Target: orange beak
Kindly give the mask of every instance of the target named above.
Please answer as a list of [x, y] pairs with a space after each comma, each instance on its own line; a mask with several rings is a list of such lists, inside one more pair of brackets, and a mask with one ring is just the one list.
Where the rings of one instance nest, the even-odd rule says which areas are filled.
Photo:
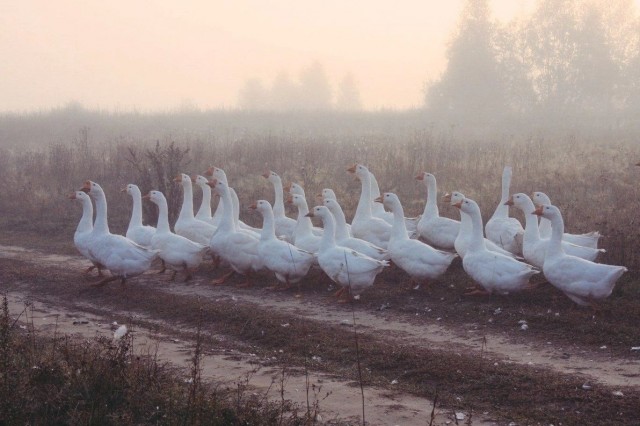
[[263, 172], [262, 177], [263, 177], [267, 179], [268, 179], [270, 175], [270, 171], [268, 171], [264, 173]]
[[539, 205], [541, 206], [536, 207], [536, 208], [532, 214], [534, 214], [538, 216], [542, 216], [543, 210], [543, 206]]
[[305, 217], [315, 217], [313, 212], [310, 212], [306, 214]]
[[77, 197], [75, 192], [70, 194], [66, 197], [71, 200], [75, 200]]
[[209, 177], [213, 176], [214, 168], [215, 167], [211, 166], [204, 172], [204, 176], [208, 176]]
[[504, 205], [511, 206], [513, 206], [514, 205], [513, 196], [510, 196], [508, 200], [504, 203]]
[[449, 193], [445, 193], [442, 198], [444, 202], [449, 203], [451, 202], [451, 194]]
[[249, 209], [256, 210], [257, 208], [257, 204], [255, 203], [251, 205], [250, 204]]
[[381, 195], [380, 197], [378, 197], [372, 201], [382, 203], [383, 201], [383, 199]]
[[174, 182], [178, 182], [178, 183], [182, 182], [182, 175], [178, 174], [180, 175], [177, 175], [174, 179], [173, 178]]
[[452, 205], [455, 207], [459, 209], [460, 209], [462, 205], [462, 201], [460, 201]]
[[196, 175], [192, 175], [191, 178], [192, 183], [196, 183]]
[[286, 192], [290, 192], [292, 185], [292, 183], [289, 183], [282, 189]]
[[83, 187], [79, 190], [86, 193], [89, 193], [91, 189], [91, 181], [87, 180], [83, 185]]
[[208, 181], [207, 184], [209, 186], [213, 188], [217, 185], [217, 179], [213, 179], [212, 181]]
[[121, 192], [126, 192], [127, 191], [127, 187], [123, 187], [120, 191]]
[[355, 173], [356, 171], [357, 164], [354, 164], [345, 170], [350, 173]]
[[323, 198], [322, 194], [316, 194], [316, 199], [322, 200]]
[[287, 204], [293, 204], [293, 197], [291, 196], [290, 195], [287, 199]]
[[424, 180], [424, 174], [426, 173], [422, 172], [415, 176], [416, 181], [417, 180]]
[[147, 194], [143, 196], [142, 195], [142, 199], [144, 199], [149, 200], [151, 195], [150, 194], [149, 192], [148, 194]]

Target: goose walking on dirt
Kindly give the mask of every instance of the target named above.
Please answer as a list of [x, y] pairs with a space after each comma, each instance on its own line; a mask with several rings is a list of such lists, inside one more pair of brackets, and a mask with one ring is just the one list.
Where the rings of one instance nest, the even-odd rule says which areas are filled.
[[138, 186], [134, 184], [129, 184], [121, 190], [132, 197], [133, 205], [131, 218], [125, 236], [140, 245], [147, 247], [151, 246], [151, 239], [156, 232], [156, 228], [147, 225], [143, 225], [142, 216], [142, 197], [141, 192]]
[[376, 277], [385, 267], [389, 265], [387, 261], [376, 260], [354, 250], [341, 246], [336, 245], [335, 236], [335, 225], [332, 213], [324, 206], [317, 206], [306, 216], [311, 217], [317, 216], [322, 219], [325, 231], [323, 235], [317, 257], [320, 266], [330, 279], [343, 287], [336, 294], [336, 296], [347, 295], [345, 299], [339, 301], [347, 301], [351, 298], [358, 298], [361, 293], [373, 285]]
[[112, 234], [109, 229], [107, 215], [107, 204], [106, 197], [101, 187], [97, 183], [87, 180], [82, 189], [94, 199], [96, 207], [96, 217], [91, 237], [92, 241], [89, 250], [91, 256], [97, 259], [99, 263], [109, 270], [112, 275], [94, 285], [101, 286], [120, 278], [123, 287], [127, 279], [142, 274], [150, 269], [151, 264], [157, 257], [157, 252], [139, 245], [124, 236]]
[[556, 206], [548, 205], [540, 205], [532, 214], [551, 220], [552, 234], [545, 255], [543, 270], [544, 274], [548, 281], [567, 295], [571, 300], [580, 305], [585, 306], [593, 305], [609, 296], [612, 292], [617, 281], [628, 268], [621, 266], [616, 266], [596, 263], [567, 254], [562, 245], [562, 237], [564, 233], [564, 223], [560, 211]]
[[159, 211], [157, 229], [151, 240], [151, 248], [158, 251], [158, 255], [173, 272], [171, 280], [174, 280], [178, 271], [183, 271], [186, 273], [185, 282], [192, 278], [192, 271], [199, 266], [208, 250], [208, 247], [171, 232], [168, 217], [168, 206], [165, 196], [159, 191], [151, 191], [143, 197], [149, 200], [158, 206]]
[[461, 222], [440, 216], [437, 201], [437, 185], [435, 175], [423, 172], [417, 175], [414, 179], [424, 182], [427, 189], [427, 198], [425, 208], [417, 227], [418, 235], [431, 245], [438, 248], [446, 250], [454, 250], [455, 246], [455, 240], [460, 230], [460, 223]]
[[293, 240], [293, 234], [297, 221], [285, 216], [284, 196], [284, 192], [281, 178], [278, 174], [272, 171], [268, 171], [262, 175], [266, 179], [273, 185], [274, 189], [275, 198], [272, 211], [274, 217], [275, 231], [276, 236], [283, 236], [287, 241], [292, 242]]
[[279, 289], [284, 290], [291, 288], [292, 284], [299, 283], [301, 279], [306, 276], [315, 259], [313, 254], [297, 247], [285, 241], [276, 238], [274, 215], [272, 208], [269, 202], [265, 200], [258, 200], [251, 208], [258, 211], [263, 217], [263, 226], [258, 250], [263, 264], [266, 268], [275, 273], [276, 277], [280, 282], [285, 284], [284, 287], [279, 286]]
[[80, 253], [85, 257], [92, 262], [92, 265], [85, 270], [84, 274], [90, 273], [93, 269], [97, 269], [99, 278], [103, 276], [102, 269], [105, 267], [99, 263], [98, 259], [92, 256], [90, 250], [92, 243], [93, 217], [93, 206], [89, 195], [82, 191], [76, 191], [68, 196], [69, 199], [80, 202], [81, 203], [83, 212], [74, 234], [74, 244]]
[[529, 282], [530, 278], [539, 272], [531, 266], [499, 253], [487, 250], [482, 233], [483, 226], [479, 207], [476, 202], [470, 199], [465, 199], [455, 204], [463, 213], [471, 216], [472, 226], [472, 234], [469, 246], [463, 260], [463, 269], [483, 288], [478, 288], [465, 295], [477, 295], [497, 293], [503, 295], [532, 288]]
[[394, 222], [388, 246], [392, 261], [409, 275], [417, 284], [417, 289], [422, 284], [436, 279], [445, 273], [457, 254], [438, 250], [420, 241], [408, 237], [404, 219], [403, 208], [397, 195], [393, 193], [384, 193], [382, 197], [375, 199], [382, 204], [394, 214]]

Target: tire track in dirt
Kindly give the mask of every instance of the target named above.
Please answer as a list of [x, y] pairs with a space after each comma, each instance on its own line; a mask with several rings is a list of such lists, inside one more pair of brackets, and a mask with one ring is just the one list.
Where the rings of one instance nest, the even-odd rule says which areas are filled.
[[[561, 373], [576, 375], [591, 384], [598, 382], [610, 386], [627, 386], [640, 387], [640, 360], [617, 357], [605, 348], [598, 351], [575, 344], [560, 346], [551, 345], [538, 339], [522, 337], [526, 343], [516, 343], [506, 336], [480, 331], [476, 324], [465, 324], [459, 327], [438, 325], [437, 319], [423, 318], [416, 319], [386, 311], [379, 312], [368, 311], [356, 307], [356, 321], [361, 332], [372, 333], [400, 341], [411, 341], [414, 345], [432, 348], [440, 348], [459, 353], [478, 352], [496, 358], [496, 362], [511, 363], [547, 368]], [[283, 313], [316, 321], [350, 326], [352, 322], [352, 312], [348, 306], [334, 304], [323, 298], [295, 298], [289, 293], [282, 294], [261, 289], [242, 289], [226, 286], [209, 286], [206, 278], [198, 277], [188, 285], [177, 283], [162, 287], [163, 291], [221, 301], [230, 300], [236, 303], [251, 303]], [[16, 246], [0, 246], [0, 257], [13, 258], [36, 263], [57, 266], [63, 264], [81, 270], [89, 265], [88, 261], [78, 256], [51, 254]], [[151, 291], [157, 284], [157, 280], [145, 279], [147, 274], [134, 285], [148, 287]]]

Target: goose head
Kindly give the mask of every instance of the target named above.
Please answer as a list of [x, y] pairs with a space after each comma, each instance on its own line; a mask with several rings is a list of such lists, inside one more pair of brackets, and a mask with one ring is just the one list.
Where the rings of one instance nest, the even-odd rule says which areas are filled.
[[182, 173], [179, 173], [174, 179], [174, 181], [178, 183], [182, 183], [183, 186], [189, 185], [190, 186], [192, 181], [190, 176], [186, 174]]
[[220, 181], [222, 181], [226, 183], [228, 182], [226, 174], [224, 170], [220, 168], [213, 166], [211, 166], [203, 173], [205, 177], [209, 178], [214, 178]]
[[346, 170], [350, 173], [355, 174], [355, 178], [362, 180], [364, 177], [369, 176], [369, 170], [364, 165], [358, 164], [354, 164]]
[[385, 193], [381, 196], [373, 200], [376, 202], [379, 202], [383, 204], [386, 208], [393, 212], [395, 207], [396, 209], [399, 204], [400, 204], [400, 201], [397, 195], [393, 193], [387, 193], [389, 192]]
[[525, 210], [529, 210], [533, 205], [533, 203], [529, 197], [529, 196], [523, 193], [517, 193], [510, 196], [509, 199], [503, 204], [510, 206], [514, 206], [524, 212], [529, 213]]
[[547, 194], [546, 194], [542, 192], [533, 192], [532, 196], [532, 200], [536, 206], [541, 205], [551, 205], [551, 201]]
[[531, 213], [538, 216], [543, 217], [550, 220], [555, 217], [561, 217], [560, 210], [555, 206], [548, 204], [540, 205]]
[[271, 205], [268, 201], [264, 200], [258, 200], [256, 203], [252, 204], [249, 208], [253, 210], [257, 211], [264, 216], [265, 212], [272, 209]]
[[229, 190], [227, 185], [224, 181], [216, 179], [214, 179], [210, 181], [207, 181], [206, 185], [207, 185], [212, 188], [212, 189], [216, 195], [221, 196], [223, 195], [225, 190]]
[[324, 206], [314, 206], [310, 211], [309, 213], [304, 216], [309, 217], [319, 217], [323, 220], [329, 215], [331, 214], [328, 208]]
[[455, 191], [451, 193], [446, 193], [443, 197], [443, 201], [450, 204], [450, 205], [454, 206], [461, 201], [465, 199], [465, 195], [459, 192]]
[[324, 188], [321, 193], [317, 196], [320, 197], [324, 200], [330, 199], [334, 200], [338, 200], [337, 199], [335, 192], [332, 189], [328, 188]]
[[415, 177], [416, 180], [422, 181], [427, 185], [431, 183], [436, 181], [435, 177], [433, 174], [425, 172], [419, 172]]
[[336, 214], [341, 208], [338, 203], [335, 199], [328, 198], [324, 198], [323, 204], [331, 213]]
[[470, 215], [473, 214], [480, 214], [480, 210], [478, 204], [473, 200], [466, 198], [458, 201], [453, 205], [458, 208], [463, 212]]
[[300, 195], [304, 197], [305, 196], [305, 192], [301, 185], [292, 182], [288, 184], [288, 189], [284, 189], [291, 194], [295, 194]]
[[294, 205], [299, 208], [300, 207], [307, 203], [306, 202], [305, 198], [301, 195], [297, 194], [294, 194], [290, 195], [287, 201], [289, 203]]
[[166, 203], [166, 200], [164, 194], [159, 191], [153, 190], [141, 198], [146, 199], [147, 199], [154, 203], [154, 204], [158, 204], [162, 202], [163, 199]]
[[88, 180], [86, 180], [81, 190], [82, 191], [86, 193], [93, 198], [95, 198], [101, 195], [104, 195], [104, 192], [100, 185], [92, 181]]
[[279, 175], [276, 173], [272, 171], [268, 171], [261, 175], [263, 177], [273, 184], [280, 182], [281, 184], [281, 179]]
[[86, 200], [90, 200], [90, 198], [88, 194], [82, 191], [76, 191], [68, 195], [69, 200], [74, 200], [82, 202]]
[[192, 176], [192, 183], [194, 183], [198, 185], [202, 188], [204, 188], [204, 186], [208, 185], [209, 181], [208, 180], [205, 176], [199, 175], [194, 175], [196, 176]]
[[137, 194], [140, 196], [141, 192], [138, 186], [134, 184], [129, 184], [120, 190], [122, 191], [120, 192], [126, 192], [128, 195], [133, 196]]

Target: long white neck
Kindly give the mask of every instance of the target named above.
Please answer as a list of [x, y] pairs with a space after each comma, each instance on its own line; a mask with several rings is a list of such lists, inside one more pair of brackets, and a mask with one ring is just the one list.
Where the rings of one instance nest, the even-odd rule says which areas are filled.
[[439, 217], [439, 210], [437, 204], [437, 185], [435, 181], [429, 178], [426, 183], [427, 183], [427, 199], [423, 214], [424, 217]]
[[546, 238], [550, 237], [551, 233], [552, 233], [551, 228], [551, 222], [547, 219], [543, 217], [540, 218], [539, 227], [539, 231], [541, 236]]
[[274, 214], [271, 208], [266, 208], [263, 212], [263, 225], [260, 239], [263, 241], [269, 240], [276, 239], [275, 231]]
[[212, 217], [211, 200], [211, 188], [207, 185], [199, 185], [202, 189], [202, 200], [198, 211], [195, 217], [209, 219]]
[[222, 190], [222, 194], [220, 198], [220, 202], [218, 206], [218, 210], [223, 209], [224, 213], [222, 216], [217, 229], [228, 230], [236, 230], [236, 225], [234, 219], [233, 208], [227, 208], [227, 206], [231, 206], [233, 202], [229, 187], [225, 187]]
[[89, 197], [81, 197], [82, 207], [83, 212], [81, 218], [76, 229], [78, 233], [90, 231], [93, 229], [93, 208], [92, 203]]
[[[229, 188], [229, 193], [230, 193], [232, 209], [234, 225], [237, 228], [239, 225], [239, 205], [240, 205], [238, 196], [236, 192], [233, 188]], [[230, 205], [229, 203], [225, 202], [222, 206], [223, 212], [225, 207], [226, 206]]]
[[194, 219], [193, 208], [193, 197], [191, 181], [183, 179], [182, 181], [183, 191], [183, 203], [179, 215], [179, 219]]
[[359, 201], [354, 218], [354, 222], [356, 219], [365, 220], [370, 219], [372, 215], [371, 204], [372, 206], [370, 175], [369, 173], [365, 173], [365, 176], [361, 177], [361, 193]]
[[563, 219], [561, 215], [555, 215], [550, 219], [551, 223], [551, 227], [552, 231], [551, 235], [550, 240], [547, 246], [546, 257], [551, 256], [555, 256], [560, 255], [565, 253], [562, 247], [562, 239], [564, 232], [564, 224]]
[[[481, 216], [479, 210], [475, 210], [472, 214], [469, 215], [472, 227], [471, 232], [471, 236], [469, 242], [468, 251], [486, 250], [483, 232], [483, 225]], [[467, 214], [461, 211], [462, 215], [466, 215]]]
[[335, 220], [335, 237], [337, 241], [341, 241], [345, 239], [351, 237], [348, 230], [345, 216], [343, 210], [338, 204], [337, 207], [331, 210]]
[[275, 199], [273, 207], [273, 213], [274, 217], [280, 218], [285, 217], [285, 210], [283, 196], [283, 188], [281, 179], [279, 178], [275, 178], [273, 183], [275, 192]]
[[131, 192], [133, 202], [132, 215], [129, 224], [129, 229], [135, 227], [142, 227], [142, 205], [141, 194], [139, 190], [133, 189]]
[[385, 213], [384, 206], [380, 203], [372, 201], [377, 198], [381, 195], [379, 187], [377, 180], [373, 174], [369, 171], [370, 183], [370, 191], [371, 189], [370, 198], [371, 208], [372, 212], [374, 212], [378, 215]]
[[528, 241], [535, 243], [540, 240], [540, 234], [538, 226], [538, 216], [532, 214], [536, 208], [530, 198], [525, 198], [524, 204], [522, 211], [525, 217], [525, 225], [524, 238]]
[[336, 246], [335, 232], [336, 230], [333, 214], [329, 213], [322, 217], [324, 230], [319, 247], [319, 252]]
[[158, 206], [159, 211], [156, 232], [161, 233], [170, 233], [170, 227], [168, 217], [168, 207], [166, 199], [163, 195], [155, 202]]
[[106, 198], [103, 192], [100, 192], [98, 196], [95, 198], [96, 210], [96, 219], [94, 225], [94, 232], [106, 233], [110, 233], [107, 217], [107, 203]]
[[505, 205], [505, 204], [509, 197], [510, 184], [511, 178], [511, 167], [505, 167], [502, 177], [502, 188], [501, 199], [492, 217], [493, 218], [507, 218], [509, 214], [509, 206]]
[[310, 217], [305, 217], [309, 213], [308, 204], [303, 198], [298, 206], [298, 214], [296, 226], [294, 230], [296, 237], [301, 236], [308, 236], [312, 235], [313, 224]]
[[400, 202], [396, 201], [393, 206], [393, 212], [394, 219], [391, 232], [391, 238], [395, 240], [400, 240], [409, 239], [405, 224], [403, 208]]

